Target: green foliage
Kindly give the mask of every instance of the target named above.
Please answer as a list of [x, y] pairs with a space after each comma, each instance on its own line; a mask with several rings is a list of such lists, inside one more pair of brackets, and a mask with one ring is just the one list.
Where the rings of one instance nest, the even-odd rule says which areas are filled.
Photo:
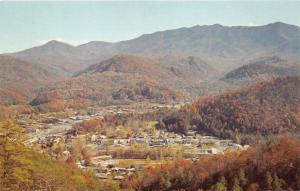
[[30, 176], [32, 168], [31, 160], [28, 160], [29, 150], [25, 147], [18, 141], [24, 140], [23, 129], [16, 125], [11, 121], [11, 120], [7, 119], [0, 123], [0, 181], [2, 186], [3, 184], [3, 189], [6, 190], [21, 189], [31, 184]]
[[119, 190], [118, 186], [113, 184], [102, 182], [98, 180], [91, 174], [87, 172], [83, 172], [76, 168], [75, 166], [61, 162], [55, 161], [48, 157], [34, 151], [26, 147], [22, 142], [26, 140], [23, 134], [23, 129], [18, 126], [8, 119], [0, 123], [0, 179], [1, 191], [7, 191], [20, 190], [24, 191], [41, 190], [63, 191], [67, 190], [74, 191], [72, 190], [85, 191]]
[[212, 186], [211, 190], [214, 191], [227, 191], [227, 182], [224, 176], [222, 176], [216, 184]]

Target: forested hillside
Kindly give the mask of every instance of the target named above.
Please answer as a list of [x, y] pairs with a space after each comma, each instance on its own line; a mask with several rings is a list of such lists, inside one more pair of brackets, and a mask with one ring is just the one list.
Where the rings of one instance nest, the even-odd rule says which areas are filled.
[[232, 84], [242, 85], [241, 84], [257, 82], [275, 77], [298, 76], [300, 76], [300, 65], [298, 61], [293, 61], [293, 59], [287, 59], [281, 58], [277, 56], [267, 57], [259, 58], [243, 66], [239, 67], [228, 73], [221, 80]]
[[32, 105], [51, 104], [54, 102], [79, 102], [79, 100], [83, 100], [87, 103], [102, 105], [131, 103], [135, 101], [149, 101], [163, 103], [178, 101], [203, 94], [206, 90], [203, 82], [212, 78], [218, 72], [213, 67], [209, 65], [203, 60], [197, 57], [190, 56], [186, 57], [176, 57], [168, 56], [159, 58], [151, 58], [129, 55], [117, 55], [107, 60], [91, 66], [80, 72], [70, 79], [53, 84], [43, 88], [39, 94], [31, 103]]
[[182, 109], [178, 112], [174, 113], [163, 119], [160, 124], [160, 128], [164, 128], [168, 130], [185, 133], [189, 129], [194, 129], [201, 132], [225, 138], [232, 138], [238, 142], [243, 141], [249, 142], [257, 136], [265, 136], [275, 134], [279, 134], [287, 132], [298, 132], [300, 128], [300, 77], [287, 77], [285, 78], [279, 78], [266, 82], [262, 82], [254, 86], [248, 87], [235, 92], [229, 92], [219, 95], [202, 98], [189, 106]]
[[135, 176], [128, 178], [123, 184], [124, 187], [132, 188], [139, 191], [154, 190], [184, 190], [191, 191], [195, 190], [224, 191], [228, 190], [239, 191], [246, 190], [244, 191], [285, 190], [295, 191], [300, 189], [300, 144], [295, 140], [284, 138], [279, 141], [269, 144], [256, 149], [252, 148], [241, 152], [229, 152], [224, 154], [207, 157], [203, 157], [196, 162], [186, 161], [179, 161], [175, 163], [168, 163], [158, 166], [149, 168]]
[[43, 190], [94, 190], [100, 191], [113, 190], [118, 190], [117, 186], [97, 180], [91, 173], [81, 171], [73, 164], [67, 164], [62, 161], [55, 161], [49, 157], [41, 154], [31, 149], [24, 145], [26, 138], [24, 135], [24, 130], [10, 120], [4, 120], [0, 122], [0, 189], [1, 191], [22, 190], [22, 191]]
[[35, 90], [52, 82], [53, 82], [62, 77], [61, 75], [52, 69], [46, 66], [42, 66], [30, 63], [8, 56], [4, 55], [0, 55], [0, 104], [8, 104], [6, 105], [14, 104], [27, 103], [35, 97]]

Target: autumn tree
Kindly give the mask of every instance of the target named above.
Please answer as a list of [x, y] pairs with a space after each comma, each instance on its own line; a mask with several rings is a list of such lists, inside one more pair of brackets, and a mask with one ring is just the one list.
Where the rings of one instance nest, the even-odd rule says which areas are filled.
[[3, 190], [21, 190], [29, 186], [32, 182], [30, 181], [31, 171], [31, 161], [27, 159], [29, 154], [29, 150], [23, 145], [24, 138], [23, 129], [17, 125], [13, 123], [11, 119], [4, 119], [0, 124], [0, 182]]
[[216, 184], [212, 186], [211, 190], [214, 191], [227, 191], [227, 182], [224, 176], [222, 176]]

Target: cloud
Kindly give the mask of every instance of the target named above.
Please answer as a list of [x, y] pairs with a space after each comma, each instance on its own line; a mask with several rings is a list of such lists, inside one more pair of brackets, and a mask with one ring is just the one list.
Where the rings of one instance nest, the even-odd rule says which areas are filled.
[[61, 38], [48, 38], [50, 39], [45, 39], [38, 41], [38, 45], [42, 45], [45, 44], [50, 41], [54, 40], [62, 42], [76, 46], [89, 42], [88, 40], [72, 40]]

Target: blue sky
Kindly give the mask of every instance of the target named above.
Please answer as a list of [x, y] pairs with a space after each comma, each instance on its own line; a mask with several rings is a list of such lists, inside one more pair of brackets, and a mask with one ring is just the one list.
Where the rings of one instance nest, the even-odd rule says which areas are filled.
[[208, 25], [212, 24], [233, 25], [262, 25], [278, 21], [284, 22], [300, 26], [300, 1], [253, 1], [238, 0], [234, 1], [220, 1], [182, 2], [178, 1], [172, 2], [160, 2], [156, 1], [140, 2], [135, 1], [127, 2], [6, 2], [0, 1], [0, 52], [11, 52], [20, 50], [39, 45], [53, 39], [62, 41], [77, 45], [83, 43], [94, 40], [114, 42], [122, 40], [126, 40], [134, 38], [146, 33], [183, 27], [190, 27], [196, 25]]

